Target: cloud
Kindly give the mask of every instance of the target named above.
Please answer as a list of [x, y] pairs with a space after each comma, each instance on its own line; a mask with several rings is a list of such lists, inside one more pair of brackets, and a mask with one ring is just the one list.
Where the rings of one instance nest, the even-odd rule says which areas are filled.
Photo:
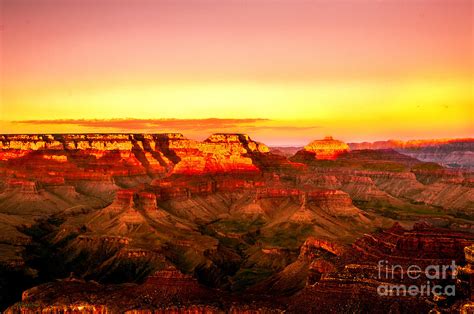
[[124, 131], [129, 130], [135, 131], [140, 130], [158, 129], [190, 131], [237, 128], [242, 127], [255, 127], [255, 124], [271, 121], [268, 119], [255, 118], [249, 119], [221, 119], [217, 118], [197, 119], [145, 119], [125, 118], [123, 119], [66, 119], [44, 120], [27, 120], [13, 121], [11, 122], [19, 124], [42, 125], [66, 125], [90, 128], [111, 129]]
[[293, 126], [283, 125], [277, 126], [279, 125], [272, 126], [268, 126], [262, 125], [260, 126], [247, 126], [246, 129], [250, 131], [272, 130], [277, 131], [285, 131], [289, 132], [296, 131], [300, 131], [311, 130], [320, 128], [320, 126]]
[[15, 124], [21, 124], [51, 126], [55, 125], [72, 126], [91, 129], [111, 129], [115, 131], [134, 131], [158, 129], [166, 130], [189, 131], [199, 131], [204, 132], [210, 130], [241, 129], [247, 131], [262, 131], [267, 130], [272, 131], [287, 131], [289, 132], [310, 130], [318, 128], [320, 126], [305, 126], [283, 125], [273, 120], [260, 118], [238, 119], [223, 119], [217, 118], [195, 119], [147, 119], [125, 118], [119, 118], [115, 119], [65, 119], [43, 120], [27, 120], [11, 121]]
[[[315, 138], [316, 131], [320, 126], [309, 125], [298, 121], [280, 121], [262, 118], [232, 119], [211, 118], [201, 119], [147, 119], [125, 118], [116, 118], [114, 119], [56, 119], [48, 120], [42, 119], [10, 121], [2, 128], [9, 131], [3, 133], [123, 133], [158, 133], [175, 132], [184, 134], [186, 137], [198, 140], [203, 140], [213, 133], [225, 132], [230, 133], [244, 133], [249, 135], [254, 139], [270, 145], [302, 145]], [[0, 130], [2, 126], [0, 122]]]

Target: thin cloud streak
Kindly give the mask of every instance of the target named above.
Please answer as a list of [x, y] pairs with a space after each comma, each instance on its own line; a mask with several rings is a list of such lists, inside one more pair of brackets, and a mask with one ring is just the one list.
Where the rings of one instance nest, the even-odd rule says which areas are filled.
[[[271, 145], [294, 144], [301, 144], [318, 137], [315, 130], [319, 130], [323, 127], [299, 123], [295, 125], [295, 121], [284, 121], [261, 118], [228, 119], [224, 118], [186, 119], [148, 119], [126, 118], [116, 118], [114, 119], [40, 119], [10, 121], [4, 126], [10, 131], [7, 133], [14, 133], [17, 127], [30, 129], [28, 133], [160, 133], [173, 132], [182, 133], [189, 138], [199, 140], [205, 140], [210, 134], [223, 132], [228, 133], [244, 133], [249, 135], [254, 139]], [[308, 133], [313, 134], [308, 137]]]
[[69, 125], [93, 128], [108, 128], [125, 131], [128, 130], [146, 130], [152, 128], [175, 129], [184, 130], [223, 129], [233, 128], [255, 123], [261, 123], [271, 120], [258, 118], [248, 119], [220, 119], [216, 118], [200, 119], [143, 119], [126, 118], [122, 119], [67, 119], [45, 120], [29, 120], [11, 121], [14, 123], [20, 124], [43, 125]]

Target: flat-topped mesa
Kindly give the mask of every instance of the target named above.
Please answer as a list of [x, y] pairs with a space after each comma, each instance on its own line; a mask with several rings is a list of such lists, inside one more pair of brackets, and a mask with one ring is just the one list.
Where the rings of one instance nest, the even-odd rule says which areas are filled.
[[84, 150], [101, 151], [111, 151], [115, 150], [122, 151], [130, 151], [135, 147], [144, 150], [144, 141], [154, 151], [157, 144], [164, 143], [168, 145], [181, 141], [189, 141], [182, 134], [178, 133], [150, 134], [78, 134], [30, 135], [0, 135], [0, 150], [24, 150], [28, 151], [43, 150], [75, 150], [80, 151]]
[[220, 147], [231, 150], [236, 147], [239, 152], [246, 153], [250, 153], [254, 152], [259, 153], [265, 153], [269, 152], [269, 148], [265, 144], [254, 141], [246, 134], [220, 133], [215, 133], [205, 140], [203, 144], [212, 143], [219, 144], [219, 148]]
[[316, 159], [327, 160], [333, 160], [343, 153], [347, 152], [350, 150], [348, 145], [341, 141], [333, 139], [330, 135], [321, 140], [316, 140], [310, 143], [304, 147], [304, 150], [311, 153], [315, 153]]
[[23, 193], [29, 193], [34, 194], [38, 192], [38, 186], [37, 182], [21, 179], [11, 179], [7, 181], [7, 189], [10, 191], [17, 190], [22, 192]]
[[49, 134], [37, 135], [3, 135], [0, 139], [0, 149], [26, 150], [28, 151], [41, 150], [98, 150], [129, 150], [132, 148], [131, 135], [127, 134], [57, 134], [53, 135]]
[[52, 135], [0, 135], [0, 149], [5, 150], [29, 150], [56, 149], [60, 150], [64, 148], [63, 144], [55, 139]]

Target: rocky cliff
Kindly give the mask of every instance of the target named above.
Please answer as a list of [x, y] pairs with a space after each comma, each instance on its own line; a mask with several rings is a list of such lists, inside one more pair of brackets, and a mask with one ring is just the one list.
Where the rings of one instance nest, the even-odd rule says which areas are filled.
[[354, 150], [339, 156], [336, 160], [317, 160], [308, 151], [300, 151], [291, 158], [292, 161], [302, 163], [308, 166], [310, 170], [299, 177], [301, 182], [324, 188], [340, 189], [346, 192], [356, 201], [370, 202], [379, 207], [384, 203], [393, 208], [406, 208], [414, 204], [434, 206], [430, 209], [423, 209], [429, 211], [436, 211], [436, 208], [442, 208], [453, 213], [470, 213], [474, 208], [474, 193], [471, 186], [472, 176], [471, 172], [464, 170], [447, 169], [435, 164], [423, 162], [393, 150]]
[[[0, 135], [0, 276], [9, 282], [0, 288], [0, 310], [17, 301], [20, 290], [27, 290], [24, 302], [35, 305], [37, 311], [79, 311], [78, 307], [90, 311], [115, 311], [118, 305], [133, 314], [154, 310], [165, 312], [203, 312], [268, 313], [281, 310], [300, 313], [311, 299], [317, 301], [323, 310], [334, 306], [341, 311], [362, 311], [375, 301], [382, 309], [388, 302], [374, 297], [373, 264], [376, 259], [399, 261], [438, 262], [451, 258], [463, 263], [462, 247], [471, 244], [474, 177], [470, 171], [448, 169], [440, 165], [424, 162], [391, 149], [377, 150], [350, 150], [344, 143], [329, 138], [313, 142], [289, 159], [269, 152], [267, 147], [242, 134], [215, 134], [201, 142], [188, 139], [181, 134], [159, 134]], [[336, 296], [334, 302], [325, 300], [324, 291]], [[411, 228], [421, 218], [437, 227], [418, 224]], [[23, 304], [18, 303], [16, 309], [29, 312]], [[420, 300], [406, 302], [406, 309]], [[354, 309], [347, 299], [362, 307]], [[403, 225], [388, 229], [395, 221]], [[54, 281], [68, 276], [73, 273], [69, 280]], [[38, 284], [39, 289], [26, 289]], [[61, 295], [66, 290], [71, 298]]]
[[56, 175], [80, 179], [88, 177], [83, 172], [93, 172], [97, 175], [125, 176], [147, 174], [163, 174], [167, 172], [189, 174], [235, 171], [258, 171], [255, 160], [262, 154], [268, 153], [269, 149], [263, 144], [251, 140], [249, 136], [242, 134], [214, 134], [202, 142], [187, 139], [181, 134], [70, 134], [66, 135], [1, 135], [0, 140], [0, 159], [10, 164], [21, 165], [29, 165], [34, 162], [37, 168], [40, 163], [44, 164], [43, 168], [54, 167]]
[[316, 159], [327, 160], [333, 160], [343, 153], [349, 151], [349, 146], [345, 143], [341, 141], [336, 140], [329, 136], [321, 140], [317, 140], [313, 141], [304, 147], [304, 151], [315, 154]]
[[[419, 222], [410, 229], [406, 229], [397, 224], [388, 229], [365, 235], [350, 246], [313, 237], [309, 237], [301, 246], [298, 257], [274, 275], [262, 281], [252, 289], [238, 294], [209, 288], [203, 285], [192, 275], [183, 273], [173, 266], [165, 266], [149, 275], [141, 284], [101, 284], [72, 277], [40, 285], [23, 292], [22, 301], [9, 307], [5, 313], [26, 313], [67, 311], [100, 313], [109, 312], [147, 313], [152, 310], [162, 313], [282, 313], [300, 313], [310, 311], [365, 312], [390, 310], [404, 312], [414, 309], [428, 311], [434, 309], [448, 313], [457, 311], [461, 308], [469, 308], [472, 285], [472, 248], [474, 237], [471, 233], [456, 232], [434, 227], [424, 222]], [[462, 266], [455, 269], [447, 268], [446, 279], [429, 279], [432, 285], [455, 285], [456, 292], [455, 296], [433, 295], [416, 296], [410, 295], [380, 295], [380, 285], [424, 285], [429, 275], [408, 276], [409, 266], [415, 265], [421, 268], [451, 266], [453, 261]], [[270, 255], [274, 261], [291, 252], [279, 249], [264, 249], [263, 254]], [[396, 271], [385, 273], [386, 267], [390, 270], [392, 265], [396, 265]], [[453, 272], [458, 278], [452, 278]]]

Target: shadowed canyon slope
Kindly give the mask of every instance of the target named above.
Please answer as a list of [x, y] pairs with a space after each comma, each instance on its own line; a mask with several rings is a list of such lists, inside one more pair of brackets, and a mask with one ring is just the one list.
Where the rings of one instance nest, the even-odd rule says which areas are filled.
[[[171, 313], [181, 310], [216, 313], [224, 311], [237, 313], [283, 311], [300, 313], [306, 309], [325, 311], [335, 308], [342, 312], [364, 311], [371, 306], [381, 310], [388, 306], [404, 313], [412, 308], [453, 310], [465, 306], [469, 295], [469, 265], [464, 253], [465, 248], [473, 244], [474, 176], [469, 167], [449, 168], [437, 163], [420, 161], [417, 157], [438, 156], [438, 147], [433, 153], [397, 147], [354, 146], [328, 137], [322, 140], [315, 140], [288, 158], [273, 152], [265, 145], [243, 134], [214, 134], [202, 142], [191, 140], [180, 134], [90, 134], [0, 135], [0, 193], [1, 307], [13, 312], [21, 309], [25, 314], [37, 310], [80, 309], [114, 312], [160, 310]], [[452, 259], [463, 267], [465, 275], [457, 297], [441, 301], [435, 298], [384, 298], [377, 295], [373, 268], [380, 259], [403, 263], [409, 262], [442, 264]], [[471, 148], [467, 145], [457, 149], [467, 156]]]

